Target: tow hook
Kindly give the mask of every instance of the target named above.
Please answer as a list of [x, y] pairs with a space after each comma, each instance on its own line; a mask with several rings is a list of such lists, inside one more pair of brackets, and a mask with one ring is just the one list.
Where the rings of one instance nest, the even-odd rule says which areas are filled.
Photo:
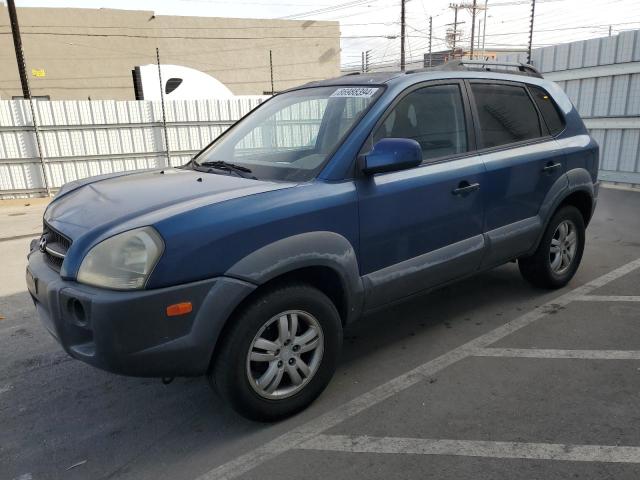
[[173, 381], [175, 377], [162, 377], [162, 382], [164, 385], [168, 385], [173, 382]]

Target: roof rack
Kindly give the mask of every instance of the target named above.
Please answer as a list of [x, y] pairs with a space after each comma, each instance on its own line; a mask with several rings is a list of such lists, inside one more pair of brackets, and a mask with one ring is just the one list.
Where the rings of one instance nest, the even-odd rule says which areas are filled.
[[406, 72], [411, 73], [421, 71], [437, 70], [452, 71], [462, 70], [469, 71], [487, 71], [505, 73], [530, 76], [539, 78], [543, 78], [542, 74], [532, 65], [520, 62], [486, 61], [488, 60], [474, 60], [456, 59], [439, 66]]

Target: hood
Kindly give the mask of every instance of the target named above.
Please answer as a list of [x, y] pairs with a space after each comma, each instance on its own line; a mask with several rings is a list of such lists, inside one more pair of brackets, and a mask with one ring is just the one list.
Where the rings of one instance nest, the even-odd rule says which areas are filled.
[[158, 220], [191, 209], [236, 198], [290, 187], [296, 185], [291, 183], [279, 183], [248, 179], [235, 176], [214, 174], [185, 169], [168, 168], [163, 170], [123, 173], [91, 178], [66, 185], [45, 211], [44, 220], [55, 229], [74, 239], [91, 230], [97, 229], [103, 232], [115, 226], [123, 225], [123, 230], [137, 226], [132, 224], [148, 225]]

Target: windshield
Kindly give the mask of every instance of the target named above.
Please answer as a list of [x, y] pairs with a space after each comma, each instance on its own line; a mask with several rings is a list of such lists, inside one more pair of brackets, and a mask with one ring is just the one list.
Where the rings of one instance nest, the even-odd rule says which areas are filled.
[[381, 87], [347, 87], [334, 86], [302, 89], [278, 95], [243, 119], [195, 159], [196, 166], [212, 162], [225, 162], [250, 169], [253, 176], [262, 179], [296, 181], [306, 181], [314, 178], [332, 153], [352, 127], [360, 118], [382, 91]]

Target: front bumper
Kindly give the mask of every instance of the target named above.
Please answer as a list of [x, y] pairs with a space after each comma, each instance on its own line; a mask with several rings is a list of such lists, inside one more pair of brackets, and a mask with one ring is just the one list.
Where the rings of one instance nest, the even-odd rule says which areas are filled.
[[[46, 264], [42, 253], [35, 249], [29, 255], [27, 271], [27, 284], [41, 321], [69, 355], [101, 369], [125, 375], [152, 377], [197, 376], [207, 372], [215, 345], [224, 324], [235, 308], [256, 286], [226, 276], [162, 289], [133, 291], [114, 291], [92, 287], [64, 280]], [[167, 317], [166, 310], [167, 305], [188, 301], [194, 305], [191, 313], [175, 317]]]

